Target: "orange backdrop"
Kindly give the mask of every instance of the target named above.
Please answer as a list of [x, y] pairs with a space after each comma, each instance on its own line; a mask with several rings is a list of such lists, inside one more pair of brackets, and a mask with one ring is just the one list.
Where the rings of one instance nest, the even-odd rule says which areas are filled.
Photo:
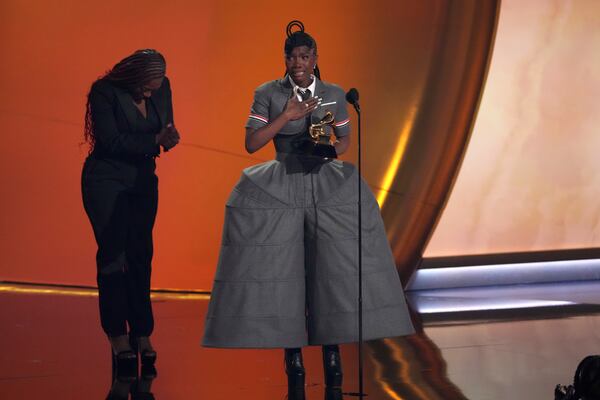
[[[415, 68], [412, 60], [422, 53], [417, 39], [433, 29], [432, 11], [439, 7], [440, 1], [386, 1], [374, 7], [357, 0], [304, 1], [300, 4], [277, 1], [122, 1], [84, 2], [72, 0], [30, 1], [4, 0], [0, 6], [0, 43], [3, 61], [0, 65], [0, 119], [4, 149], [0, 164], [3, 193], [1, 204], [0, 279], [73, 284], [95, 284], [94, 247], [92, 232], [82, 207], [79, 184], [81, 165], [88, 149], [81, 145], [85, 97], [92, 81], [124, 56], [139, 48], [156, 48], [166, 56], [174, 93], [175, 119], [182, 136], [181, 146], [157, 160], [160, 183], [159, 211], [155, 231], [154, 287], [209, 289], [217, 260], [225, 201], [242, 168], [274, 156], [270, 147], [248, 157], [243, 148], [244, 127], [255, 86], [280, 76], [284, 70], [282, 50], [286, 23], [300, 18], [318, 41], [322, 76], [347, 88], [360, 87], [364, 110], [373, 114], [396, 97], [402, 97], [402, 79], [397, 79], [406, 68]], [[395, 79], [395, 89], [386, 90], [389, 79]]]

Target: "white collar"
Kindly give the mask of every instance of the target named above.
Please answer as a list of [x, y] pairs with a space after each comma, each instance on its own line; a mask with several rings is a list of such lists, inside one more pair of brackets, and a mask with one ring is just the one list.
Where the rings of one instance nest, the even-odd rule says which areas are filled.
[[315, 93], [317, 77], [316, 79], [315, 75], [311, 74], [312, 82], [307, 88], [302, 88], [295, 83], [292, 78], [288, 74], [288, 78], [293, 88], [293, 92], [298, 96], [299, 100], [302, 100], [300, 93], [304, 93], [306, 89], [310, 90], [312, 96], [314, 97]]

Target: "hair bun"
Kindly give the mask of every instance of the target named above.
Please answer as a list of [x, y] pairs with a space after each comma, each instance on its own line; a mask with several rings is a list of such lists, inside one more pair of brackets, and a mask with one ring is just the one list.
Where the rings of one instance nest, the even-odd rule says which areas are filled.
[[[304, 32], [304, 25], [301, 21], [297, 20], [291, 20], [293, 21], [289, 22], [286, 28], [287, 37], [289, 38], [294, 32]], [[299, 28], [295, 31], [294, 28]]]

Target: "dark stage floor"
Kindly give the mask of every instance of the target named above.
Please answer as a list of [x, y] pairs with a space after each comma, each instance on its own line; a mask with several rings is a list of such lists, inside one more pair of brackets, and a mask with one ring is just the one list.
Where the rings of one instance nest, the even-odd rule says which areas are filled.
[[[577, 363], [586, 355], [600, 353], [600, 282], [577, 283], [412, 292], [409, 297], [421, 326], [417, 335], [365, 343], [365, 387], [369, 400], [398, 399], [552, 400], [555, 384], [571, 384]], [[2, 284], [0, 288], [0, 399], [104, 399], [111, 386], [111, 369], [108, 343], [99, 328], [95, 291]], [[199, 344], [207, 302], [207, 296], [178, 296], [159, 294], [154, 299], [156, 322], [154, 343], [159, 353], [156, 379], [138, 382], [141, 391], [150, 389], [159, 400], [196, 399], [284, 399], [287, 395], [286, 379], [283, 371], [282, 350], [222, 350], [201, 348]], [[319, 348], [307, 348], [304, 353], [307, 370], [306, 400], [325, 399]], [[357, 352], [354, 346], [342, 346], [345, 375], [343, 392], [357, 392]], [[127, 390], [127, 384], [122, 384], [117, 390]]]

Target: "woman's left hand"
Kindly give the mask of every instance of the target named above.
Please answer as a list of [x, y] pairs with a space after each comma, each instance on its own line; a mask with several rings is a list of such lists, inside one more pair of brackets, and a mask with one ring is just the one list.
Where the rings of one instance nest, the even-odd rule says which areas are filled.
[[173, 124], [169, 124], [161, 131], [160, 135], [159, 144], [162, 145], [165, 151], [168, 151], [179, 143], [180, 139], [179, 133]]

